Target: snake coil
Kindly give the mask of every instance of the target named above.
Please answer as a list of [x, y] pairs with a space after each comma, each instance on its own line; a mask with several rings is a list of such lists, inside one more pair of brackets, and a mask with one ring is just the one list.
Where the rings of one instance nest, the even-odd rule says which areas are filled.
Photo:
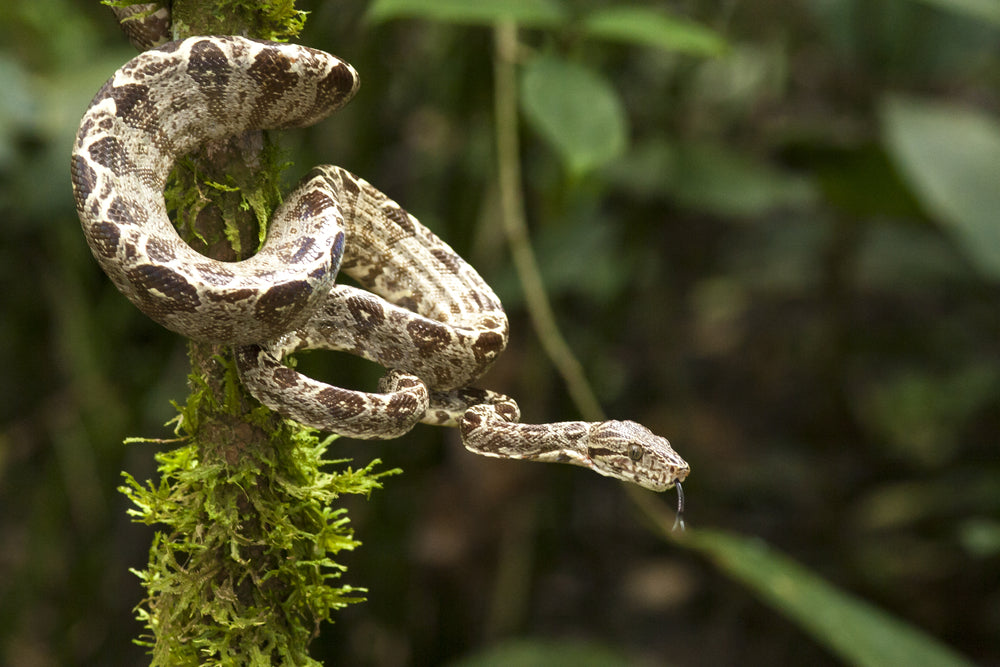
[[[665, 439], [632, 421], [521, 424], [517, 403], [502, 394], [470, 387], [494, 362], [506, 345], [509, 325], [498, 297], [476, 271], [431, 231], [369, 183], [337, 166], [319, 166], [306, 175], [272, 216], [266, 242], [254, 257], [240, 262], [221, 262], [200, 255], [182, 241], [167, 216], [162, 189], [175, 160], [200, 146], [252, 130], [299, 128], [314, 124], [348, 102], [358, 89], [358, 75], [349, 64], [327, 53], [299, 45], [257, 41], [235, 36], [196, 37], [164, 43], [149, 21], [164, 30], [170, 15], [150, 5], [143, 20], [128, 20], [130, 39], [145, 51], [119, 69], [94, 97], [81, 122], [72, 153], [73, 190], [84, 233], [97, 261], [122, 293], [153, 320], [189, 338], [233, 345], [241, 379], [252, 394], [268, 407], [310, 426], [356, 438], [396, 438], [421, 422], [459, 427], [466, 449], [485, 456], [569, 463], [655, 490], [667, 489], [685, 479], [690, 468]], [[376, 394], [344, 389], [311, 379], [281, 362], [287, 353], [318, 347], [361, 355], [390, 369]], [[354, 278], [364, 289], [334, 283], [338, 270]]]

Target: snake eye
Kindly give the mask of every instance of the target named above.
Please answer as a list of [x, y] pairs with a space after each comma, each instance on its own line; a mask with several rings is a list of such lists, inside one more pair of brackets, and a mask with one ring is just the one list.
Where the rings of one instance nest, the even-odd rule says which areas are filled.
[[629, 446], [629, 450], [628, 454], [630, 459], [636, 462], [640, 461], [643, 456], [643, 448], [638, 444], [633, 443]]

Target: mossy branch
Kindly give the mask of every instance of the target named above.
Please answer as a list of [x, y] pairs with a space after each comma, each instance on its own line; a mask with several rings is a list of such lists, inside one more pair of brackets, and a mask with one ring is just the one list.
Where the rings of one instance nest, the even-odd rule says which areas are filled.
[[[494, 102], [499, 186], [503, 227], [518, 278], [523, 290], [529, 315], [544, 351], [563, 379], [574, 405], [584, 419], [595, 421], [605, 420], [605, 414], [580, 363], [560, 330], [541, 278], [541, 272], [529, 239], [524, 210], [524, 197], [521, 182], [519, 141], [516, 63], [519, 45], [517, 25], [511, 21], [494, 25]], [[624, 483], [623, 487], [636, 508], [643, 513], [664, 539], [675, 540], [678, 517], [672, 517], [667, 509], [652, 493], [632, 484]]]
[[[160, 481], [141, 483], [125, 472], [121, 491], [134, 504], [129, 513], [135, 521], [158, 527], [145, 570], [136, 571], [148, 594], [136, 610], [147, 631], [137, 642], [149, 647], [153, 665], [316, 664], [308, 655], [308, 645], [334, 610], [361, 599], [362, 589], [334, 584], [345, 569], [331, 557], [357, 545], [344, 510], [331, 507], [341, 494], [367, 494], [380, 486], [380, 478], [397, 471], [375, 472], [376, 461], [357, 470], [345, 466], [345, 461], [324, 462], [323, 455], [332, 439], [320, 439], [316, 431], [283, 419], [260, 405], [242, 388], [228, 347], [191, 342], [190, 394], [173, 421], [180, 446], [156, 455]], [[241, 260], [255, 253], [265, 237], [270, 212], [281, 202], [280, 175], [286, 164], [264, 134], [252, 131], [185, 157], [176, 164], [165, 191], [166, 204], [183, 238], [203, 254], [225, 261]], [[172, 7], [174, 37], [236, 33], [264, 39], [285, 39], [299, 33], [304, 17], [291, 0], [174, 0]]]

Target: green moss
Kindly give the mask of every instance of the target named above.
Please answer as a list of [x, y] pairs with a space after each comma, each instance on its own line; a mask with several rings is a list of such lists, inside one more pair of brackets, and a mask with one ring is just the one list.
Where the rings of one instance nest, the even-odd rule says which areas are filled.
[[358, 546], [344, 510], [331, 507], [342, 494], [367, 494], [381, 486], [380, 479], [397, 471], [375, 472], [378, 461], [356, 470], [341, 461], [324, 462], [323, 457], [332, 438], [320, 439], [315, 431], [276, 417], [268, 410], [245, 403], [232, 360], [218, 357], [225, 386], [213, 388], [200, 373], [190, 375], [192, 391], [173, 422], [182, 446], [156, 454], [160, 481], [141, 483], [126, 472], [120, 491], [133, 502], [129, 513], [135, 521], [158, 527], [146, 569], [134, 572], [142, 581], [148, 595], [136, 610], [147, 631], [137, 642], [151, 648], [152, 665], [317, 664], [308, 657], [307, 646], [333, 611], [363, 599], [364, 589], [335, 584], [345, 570], [331, 556]]
[[294, 9], [294, 0], [190, 0], [181, 6], [175, 6], [172, 17], [176, 34], [247, 34], [270, 41], [285, 41], [298, 35], [304, 25], [306, 12]]
[[[141, 483], [126, 472], [120, 491], [131, 500], [133, 520], [157, 527], [146, 568], [134, 571], [145, 587], [146, 597], [137, 607], [137, 616], [146, 628], [138, 643], [149, 647], [153, 665], [312, 665], [307, 646], [335, 610], [362, 599], [363, 589], [338, 583], [345, 569], [332, 559], [337, 553], [357, 547], [345, 510], [333, 507], [342, 494], [368, 494], [381, 486], [380, 478], [399, 471], [376, 472], [377, 461], [355, 470], [343, 460], [328, 462], [322, 458], [332, 439], [319, 439], [317, 431], [283, 419], [258, 403], [242, 387], [229, 348], [192, 342], [188, 397], [173, 422], [180, 446], [157, 454], [159, 481]], [[219, 260], [241, 260], [257, 251], [265, 238], [270, 214], [281, 202], [280, 176], [286, 164], [265, 135], [249, 133], [181, 158], [174, 167], [164, 193], [168, 211], [182, 237], [198, 251]], [[173, 0], [174, 35], [235, 33], [282, 41], [298, 33], [305, 17], [290, 0]]]
[[[175, 1], [170, 11], [175, 36], [244, 34], [270, 41], [285, 41], [298, 35], [304, 25], [307, 12], [295, 9], [294, 0], [185, 0], [180, 2]], [[149, 0], [102, 0], [103, 5], [122, 7], [138, 4], [146, 4]]]
[[231, 260], [243, 259], [252, 255], [260, 248], [267, 234], [267, 224], [272, 212], [282, 200], [281, 173], [288, 165], [277, 147], [265, 138], [263, 150], [254, 157], [255, 167], [228, 163], [220, 165], [201, 153], [187, 156], [176, 162], [164, 192], [168, 211], [182, 237], [198, 251], [220, 259]]

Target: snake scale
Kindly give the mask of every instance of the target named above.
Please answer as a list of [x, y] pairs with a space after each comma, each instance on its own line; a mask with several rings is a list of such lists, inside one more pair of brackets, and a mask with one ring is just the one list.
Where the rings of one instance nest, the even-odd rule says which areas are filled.
[[[508, 341], [508, 321], [498, 297], [480, 275], [441, 239], [368, 182], [337, 166], [319, 166], [305, 176], [273, 214], [266, 239], [255, 256], [240, 262], [221, 262], [199, 254], [181, 240], [168, 217], [162, 189], [175, 160], [206, 144], [253, 131], [303, 127], [314, 124], [348, 102], [359, 87], [358, 75], [349, 64], [325, 52], [298, 45], [259, 41], [236, 36], [195, 37], [167, 43], [169, 14], [154, 5], [118, 11], [120, 19], [145, 9], [138, 19], [125, 21], [132, 42], [145, 51], [119, 69], [97, 93], [83, 117], [72, 151], [72, 181], [79, 217], [93, 255], [120, 291], [148, 316], [169, 329], [196, 340], [232, 345], [242, 383], [263, 404], [308, 426], [360, 439], [398, 438], [419, 422], [459, 427], [466, 449], [485, 456], [571, 463], [660, 492], [684, 480], [690, 468], [665, 439], [632, 421], [519, 424], [520, 412], [513, 398], [471, 386], [494, 363]], [[290, 352], [318, 348], [347, 351], [389, 368], [376, 393], [348, 390], [311, 379], [282, 362]], [[339, 270], [353, 278], [362, 288], [334, 283]]]

